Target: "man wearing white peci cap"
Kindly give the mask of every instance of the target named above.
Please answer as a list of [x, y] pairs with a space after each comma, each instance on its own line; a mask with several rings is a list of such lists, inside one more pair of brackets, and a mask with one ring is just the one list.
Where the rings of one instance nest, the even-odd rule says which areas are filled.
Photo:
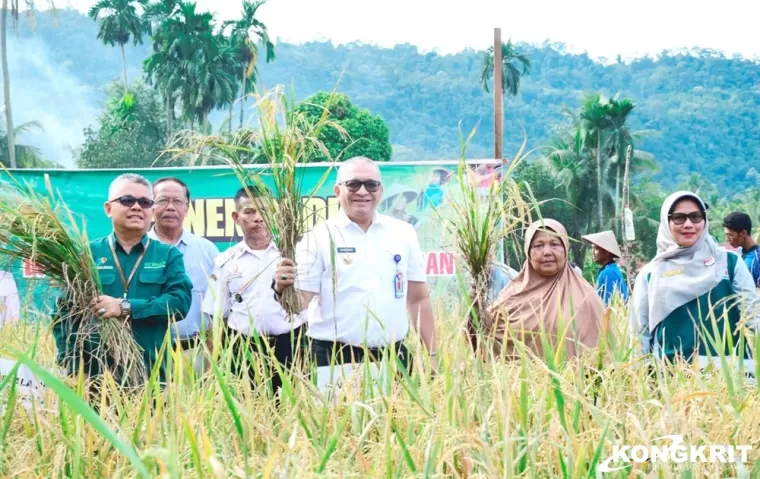
[[342, 364], [361, 362], [366, 355], [371, 361], [378, 360], [387, 351], [394, 350], [403, 366], [411, 373], [409, 354], [403, 342], [409, 331], [410, 318], [430, 356], [432, 368], [436, 368], [435, 327], [422, 252], [415, 230], [406, 222], [376, 212], [383, 190], [379, 168], [372, 160], [356, 156], [340, 165], [334, 190], [341, 207], [337, 215], [315, 226], [297, 245], [295, 262], [284, 257], [277, 270], [273, 287], [277, 296], [286, 288], [295, 285], [300, 297], [302, 311], [308, 308], [308, 338], [311, 343], [311, 355], [319, 370], [333, 363]]
[[615, 260], [622, 255], [613, 231], [609, 230], [581, 237], [592, 245], [592, 253], [594, 261], [601, 267], [596, 282], [596, 288], [599, 295], [604, 302], [608, 307], [615, 291], [621, 294], [623, 301], [627, 301], [628, 297], [628, 291], [627, 284], [620, 269]]

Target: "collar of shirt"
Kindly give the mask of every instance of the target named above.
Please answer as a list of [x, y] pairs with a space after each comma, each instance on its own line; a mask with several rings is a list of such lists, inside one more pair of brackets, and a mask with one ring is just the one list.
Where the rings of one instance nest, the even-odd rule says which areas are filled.
[[[114, 230], [110, 235], [110, 241], [112, 241], [116, 248], [121, 250], [126, 253], [126, 252], [122, 246], [119, 242]], [[145, 249], [147, 242], [149, 238], [149, 233], [145, 233], [138, 244], [141, 244], [143, 250]]]
[[[172, 246], [178, 247], [181, 244], [188, 245], [190, 241], [190, 234], [187, 230], [183, 228], [183, 230], [178, 242]], [[161, 241], [157, 234], [155, 230], [155, 223], [149, 231], [148, 234], [151, 238], [156, 240]]]
[[255, 256], [260, 259], [261, 258], [271, 251], [275, 251], [279, 253], [279, 250], [273, 241], [263, 250], [255, 250], [250, 247], [245, 240], [244, 240], [239, 243], [238, 249], [235, 254], [233, 258], [238, 258], [247, 253]]
[[743, 259], [747, 257], [750, 254], [756, 251], [760, 250], [760, 245], [757, 245], [757, 244], [752, 247], [746, 250], [740, 249], [740, 252]]

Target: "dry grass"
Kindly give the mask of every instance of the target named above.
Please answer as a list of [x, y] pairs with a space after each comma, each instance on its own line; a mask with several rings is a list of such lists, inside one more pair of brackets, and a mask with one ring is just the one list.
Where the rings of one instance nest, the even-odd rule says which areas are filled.
[[[222, 352], [219, 366], [200, 379], [187, 374], [180, 362], [173, 364], [175, 378], [162, 393], [153, 383], [144, 394], [127, 398], [112, 390], [115, 401], [102, 411], [102, 422], [64, 386], [50, 381], [45, 404], [27, 412], [17, 403], [0, 418], [1, 475], [27, 477], [132, 477], [144, 474], [176, 477], [601, 477], [592, 467], [611, 453], [613, 444], [649, 444], [654, 438], [681, 433], [688, 444], [753, 444], [747, 469], [701, 464], [636, 465], [605, 477], [683, 477], [688, 467], [695, 478], [724, 476], [757, 477], [760, 415], [759, 390], [721, 373], [700, 376], [684, 366], [671, 374], [657, 373], [654, 378], [633, 353], [622, 307], [612, 314], [610, 334], [598, 351], [569, 366], [554, 368], [526, 357], [511, 364], [485, 364], [475, 358], [458, 326], [465, 313], [438, 311], [441, 368], [435, 380], [423, 379], [417, 370], [410, 380], [397, 384], [390, 396], [342, 397], [337, 406], [323, 404], [303, 379], [292, 378], [292, 392], [288, 389], [279, 410], [262, 388], [255, 389], [226, 373], [226, 353]], [[48, 331], [24, 323], [0, 331], [1, 356], [14, 357], [13, 350], [28, 350], [38, 337], [35, 361], [52, 369], [54, 349]], [[12, 383], [3, 383], [2, 398], [10, 398]]]

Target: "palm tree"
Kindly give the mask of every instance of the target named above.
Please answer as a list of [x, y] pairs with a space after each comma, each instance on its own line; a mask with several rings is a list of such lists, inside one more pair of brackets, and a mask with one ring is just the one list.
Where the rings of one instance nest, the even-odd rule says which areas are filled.
[[[2, 9], [0, 16], [0, 53], [2, 68], [4, 95], [4, 107], [7, 130], [7, 136], [6, 136], [9, 164], [12, 169], [17, 167], [15, 136], [15, 131], [12, 113], [10, 86], [9, 70], [7, 58], [7, 21], [9, 9], [14, 21], [14, 27], [17, 27], [19, 14], [19, 0], [3, 0]], [[26, 14], [33, 18], [36, 10], [34, 0], [25, 0]], [[53, 12], [55, 12], [55, 6], [52, 0], [47, 0]], [[35, 24], [31, 22], [32, 26]]]
[[[594, 182], [592, 178], [594, 173], [593, 161], [590, 156], [586, 143], [588, 136], [583, 128], [576, 126], [552, 140], [546, 151], [543, 161], [559, 186], [563, 187], [565, 191], [565, 199], [573, 208], [572, 222], [568, 231], [571, 237], [577, 238], [590, 231], [592, 214], [595, 204], [593, 189]], [[575, 242], [570, 246], [575, 260], [582, 265], [585, 257], [585, 249], [581, 243]]]
[[247, 94], [252, 92], [258, 73], [256, 65], [258, 58], [258, 48], [257, 43], [261, 43], [266, 49], [266, 63], [275, 60], [274, 46], [269, 37], [267, 27], [256, 18], [257, 9], [265, 4], [267, 0], [260, 0], [254, 1], [244, 0], [242, 16], [238, 21], [225, 22], [225, 27], [233, 26], [231, 40], [236, 49], [237, 60], [242, 71], [241, 80], [242, 84], [240, 96], [242, 100], [240, 106], [240, 119], [239, 128], [243, 129], [245, 103]]
[[167, 98], [167, 103], [173, 102], [171, 95], [175, 95], [182, 102], [183, 117], [191, 123], [191, 130], [197, 120], [202, 127], [208, 129], [208, 115], [214, 109], [229, 105], [233, 102], [237, 86], [237, 64], [235, 60], [235, 50], [227, 38], [215, 32], [213, 15], [206, 12], [198, 14], [195, 2], [179, 2], [176, 9], [158, 27], [153, 34], [154, 52], [144, 63], [144, 67], [150, 81], [155, 82]]
[[[52, 168], [61, 167], [57, 163], [44, 160], [39, 149], [31, 145], [15, 144], [15, 157], [18, 163], [21, 168]], [[10, 167], [10, 159], [8, 154], [7, 156], [10, 135], [4, 124], [0, 123], [0, 164], [6, 167]], [[44, 132], [44, 130], [39, 122], [33, 121], [18, 125], [15, 129], [14, 134], [15, 138], [20, 138], [26, 133], [36, 130]]]
[[[511, 96], [516, 96], [519, 91], [520, 83], [521, 79], [524, 75], [529, 74], [531, 64], [529, 58], [525, 55], [516, 50], [510, 39], [506, 44], [502, 43], [502, 91]], [[489, 83], [493, 76], [494, 72], [494, 52], [492, 45], [484, 55], [480, 78], [480, 83], [485, 91], [489, 92]]]
[[614, 125], [610, 116], [610, 107], [609, 100], [597, 93], [587, 96], [584, 102], [580, 116], [583, 127], [589, 136], [589, 146], [593, 149], [596, 159], [598, 214], [599, 228], [602, 228], [604, 224], [604, 210], [602, 202], [603, 183], [602, 178], [605, 176], [604, 171], [608, 165], [603, 159], [607, 159], [609, 155], [605, 155], [611, 135], [611, 131]]
[[142, 35], [149, 30], [146, 23], [138, 11], [138, 7], [144, 11], [148, 0], [99, 0], [89, 11], [89, 16], [96, 21], [100, 18], [100, 26], [97, 38], [107, 45], [120, 47], [123, 66], [124, 91], [126, 95], [128, 89], [127, 68], [125, 50], [125, 46], [131, 39], [134, 45], [142, 44]]

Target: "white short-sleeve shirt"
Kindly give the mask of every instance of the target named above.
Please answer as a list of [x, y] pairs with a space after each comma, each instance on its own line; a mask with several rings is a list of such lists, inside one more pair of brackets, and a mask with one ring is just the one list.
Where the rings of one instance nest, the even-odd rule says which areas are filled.
[[252, 336], [255, 330], [258, 334], [271, 336], [286, 334], [303, 323], [302, 315], [298, 315], [291, 321], [287, 314], [274, 297], [274, 292], [271, 287], [272, 281], [281, 256], [273, 242], [264, 250], [253, 250], [243, 241], [217, 257], [212, 275], [211, 287], [204, 298], [203, 313], [212, 317], [217, 311], [227, 318], [228, 327], [248, 336]]
[[[296, 286], [299, 290], [318, 294], [308, 309], [308, 335], [315, 339], [339, 342], [355, 346], [381, 347], [404, 339], [410, 329], [406, 301], [409, 281], [426, 282], [425, 264], [416, 231], [407, 223], [388, 216], [376, 214], [372, 224], [366, 233], [348, 218], [342, 210], [337, 216], [315, 226], [299, 243], [296, 250], [297, 278]], [[397, 298], [395, 282], [397, 273], [401, 273], [402, 289]]]

